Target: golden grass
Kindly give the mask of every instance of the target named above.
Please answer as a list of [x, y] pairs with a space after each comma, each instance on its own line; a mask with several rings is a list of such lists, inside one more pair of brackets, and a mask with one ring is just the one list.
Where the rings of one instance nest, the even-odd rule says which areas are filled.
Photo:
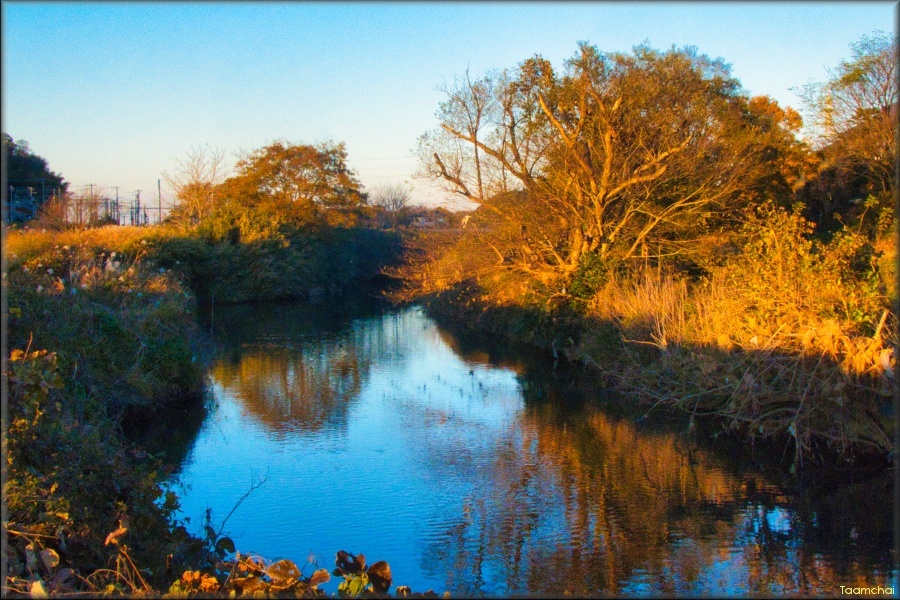
[[14, 267], [41, 253], [66, 246], [107, 252], [114, 251], [120, 252], [140, 245], [142, 241], [149, 242], [153, 240], [177, 235], [176, 229], [166, 226], [119, 226], [112, 225], [96, 228], [74, 229], [60, 231], [31, 229], [21, 230], [8, 230], [4, 249], [8, 267]]
[[[827, 298], [830, 289], [840, 284], [825, 280], [821, 272], [805, 275], [812, 281], [782, 280], [782, 286], [746, 287], [736, 280], [718, 276], [691, 288], [686, 280], [647, 270], [641, 276], [613, 279], [589, 302], [587, 313], [592, 318], [615, 323], [622, 336], [626, 359], [615, 377], [620, 387], [656, 403], [673, 406], [699, 414], [715, 414], [755, 437], [787, 434], [795, 440], [797, 457], [812, 450], [820, 441], [844, 451], [860, 446], [886, 452], [893, 448], [891, 420], [880, 411], [896, 389], [896, 318], [884, 301], [873, 333], [865, 334], [866, 323], [851, 305], [842, 318], [837, 310], [847, 298]], [[793, 288], [817, 285], [826, 292], [815, 301], [799, 302], [790, 295]], [[590, 335], [572, 355], [597, 363]], [[648, 347], [656, 349], [656, 354], [646, 352]], [[857, 314], [856, 321], [845, 314]]]

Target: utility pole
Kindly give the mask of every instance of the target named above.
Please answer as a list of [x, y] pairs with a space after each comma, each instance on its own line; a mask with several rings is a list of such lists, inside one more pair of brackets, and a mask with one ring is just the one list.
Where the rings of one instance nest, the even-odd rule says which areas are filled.
[[158, 179], [158, 224], [161, 224], [162, 219], [161, 198], [161, 181], [162, 180]]
[[133, 221], [137, 221], [137, 225], [140, 225], [141, 218], [140, 209], [140, 194], [141, 190], [136, 190], [136, 202], [135, 217], [133, 217]]

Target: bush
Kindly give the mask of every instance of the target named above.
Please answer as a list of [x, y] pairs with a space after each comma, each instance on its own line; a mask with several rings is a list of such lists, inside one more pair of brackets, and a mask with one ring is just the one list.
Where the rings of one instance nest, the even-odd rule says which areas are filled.
[[185, 290], [175, 274], [152, 264], [140, 255], [132, 260], [115, 252], [97, 252], [89, 247], [73, 248], [67, 245], [39, 251], [8, 270], [9, 310], [8, 330], [10, 347], [23, 349], [30, 342], [36, 347], [54, 349], [58, 357], [59, 367], [74, 387], [86, 394], [102, 398], [117, 410], [140, 406], [153, 407], [177, 398], [196, 395], [202, 384], [202, 366], [196, 358], [200, 349], [194, 317], [194, 297]]
[[594, 296], [607, 282], [611, 274], [615, 272], [615, 266], [604, 261], [598, 253], [587, 253], [581, 255], [578, 269], [574, 273], [570, 286], [570, 292], [573, 297], [583, 300], [587, 300]]
[[813, 237], [813, 225], [802, 217], [799, 205], [791, 212], [766, 205], [750, 213], [742, 232], [742, 252], [726, 259], [706, 280], [689, 285], [685, 278], [649, 273], [613, 279], [588, 303], [587, 317], [617, 324], [623, 342], [618, 360], [602, 362], [592, 335], [572, 354], [614, 369], [620, 387], [650, 401], [724, 419], [726, 426], [742, 430], [747, 437], [784, 438], [793, 442], [797, 459], [827, 447], [849, 456], [855, 453], [888, 453], [893, 447], [894, 426], [888, 400], [896, 390], [896, 316], [891, 314], [887, 292], [878, 271], [879, 253], [872, 242], [857, 232], [843, 229], [826, 241]]
[[[9, 539], [6, 558], [9, 565], [3, 588], [36, 590], [61, 594], [84, 588], [87, 579], [95, 589], [101, 589], [107, 581], [115, 585], [122, 570], [118, 564], [124, 555], [141, 564], [167, 565], [177, 570], [187, 547], [191, 537], [173, 530], [173, 515], [177, 505], [174, 496], [164, 497], [158, 482], [160, 466], [144, 452], [125, 443], [116, 432], [115, 421], [108, 416], [103, 402], [72, 390], [60, 373], [56, 354], [44, 350], [30, 351], [14, 350], [9, 358], [9, 417], [7, 477], [4, 495], [8, 511], [5, 526]], [[165, 581], [167, 575], [162, 567], [143, 574], [152, 581]], [[121, 543], [113, 545], [103, 542], [115, 530], [120, 530]]]

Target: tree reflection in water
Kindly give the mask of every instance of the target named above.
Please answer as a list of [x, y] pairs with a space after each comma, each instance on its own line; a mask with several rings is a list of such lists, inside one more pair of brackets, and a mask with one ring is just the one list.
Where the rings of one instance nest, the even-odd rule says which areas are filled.
[[[481, 486], [465, 500], [460, 514], [427, 548], [423, 562], [430, 570], [449, 574], [452, 589], [465, 595], [502, 594], [580, 595], [617, 594], [834, 594], [835, 582], [868, 581], [867, 585], [891, 585], [885, 572], [872, 577], [872, 567], [854, 560], [841, 564], [804, 540], [811, 525], [788, 508], [790, 500], [758, 474], [745, 474], [739, 478], [724, 470], [716, 459], [701, 449], [684, 447], [675, 434], [641, 431], [630, 421], [614, 419], [597, 410], [583, 409], [568, 415], [556, 404], [531, 405], [507, 431], [506, 440], [480, 473]], [[436, 447], [428, 455], [434, 469], [448, 471], [445, 448]], [[426, 445], [431, 442], [424, 436], [416, 441]]]
[[355, 346], [345, 347], [341, 341], [335, 344], [305, 345], [299, 348], [247, 348], [242, 351], [237, 365], [219, 361], [211, 372], [213, 379], [225, 390], [240, 397], [253, 416], [268, 427], [281, 433], [292, 431], [313, 432], [320, 430], [326, 422], [345, 422], [347, 409], [360, 390], [362, 374], [371, 364], [369, 360], [361, 359]]
[[214, 383], [240, 399], [248, 412], [268, 428], [281, 435], [291, 432], [312, 433], [346, 423], [347, 413], [357, 398], [373, 364], [402, 360], [408, 351], [409, 336], [403, 330], [413, 326], [409, 316], [395, 312], [383, 313], [384, 305], [370, 300], [321, 304], [287, 303], [230, 306], [218, 309], [220, 328], [215, 331], [220, 352], [209, 372]]
[[[227, 316], [228, 330], [215, 331], [222, 348], [210, 376], [274, 437], [287, 438], [353, 428], [352, 408], [361, 402], [387, 426], [365, 430], [364, 441], [385, 447], [377, 476], [366, 479], [367, 504], [391, 518], [379, 523], [385, 538], [415, 540], [407, 551], [429, 581], [441, 581], [453, 595], [596, 595], [837, 594], [839, 585], [889, 585], [890, 540], [884, 541], [884, 525], [891, 522], [891, 482], [845, 487], [818, 501], [811, 492], [799, 498], [783, 492], [768, 474], [737, 469], [706, 446], [688, 442], [683, 434], [613, 413], [593, 382], [561, 381], [547, 356], [525, 356], [453, 335], [435, 325], [418, 310], [348, 309], [344, 306], [291, 305], [270, 307], [237, 307]], [[336, 497], [353, 499], [339, 473], [331, 480], [323, 470], [317, 485], [333, 487]], [[430, 496], [428, 502], [393, 498], [392, 489]], [[401, 557], [379, 556], [399, 566]], [[356, 504], [333, 511], [357, 511]], [[340, 540], [345, 531], [328, 534]]]

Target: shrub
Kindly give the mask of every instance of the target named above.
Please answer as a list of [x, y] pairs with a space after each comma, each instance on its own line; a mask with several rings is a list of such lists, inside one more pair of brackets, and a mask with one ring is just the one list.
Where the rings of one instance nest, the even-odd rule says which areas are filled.
[[[55, 349], [60, 368], [72, 385], [86, 394], [104, 398], [111, 407], [152, 406], [177, 398], [196, 394], [202, 384], [202, 369], [196, 357], [200, 349], [194, 319], [193, 297], [183, 287], [176, 275], [147, 261], [145, 249], [131, 259], [116, 252], [98, 252], [89, 246], [75, 247], [55, 245], [23, 259], [8, 271], [10, 317], [8, 327], [10, 348], [24, 348], [30, 338], [37, 347]], [[160, 361], [162, 351], [172, 362]]]
[[[166, 556], [185, 553], [180, 549], [190, 541], [190, 536], [172, 531], [177, 504], [172, 496], [164, 499], [158, 480], [159, 465], [142, 451], [123, 442], [102, 402], [72, 390], [60, 373], [56, 354], [44, 350], [12, 351], [9, 362], [8, 431], [7, 479], [3, 494], [8, 510], [5, 528], [10, 537], [6, 556], [9, 566], [4, 589], [39, 588], [48, 593], [61, 594], [84, 588], [84, 578], [91, 578], [94, 589], [101, 589], [106, 582], [116, 583], [122, 553], [141, 564], [166, 565]], [[104, 543], [110, 531], [121, 530], [119, 537], [125, 536], [120, 545]], [[165, 570], [161, 568], [143, 574], [152, 581], [166, 580]]]
[[743, 251], [728, 258], [704, 280], [690, 285], [684, 277], [648, 272], [610, 279], [588, 304], [587, 316], [617, 325], [623, 342], [619, 358], [600, 363], [598, 356], [609, 357], [589, 337], [573, 354], [614, 369], [620, 387], [654, 403], [677, 407], [695, 414], [715, 415], [750, 437], [781, 437], [793, 442], [797, 459], [827, 445], [841, 453], [888, 453], [893, 447], [893, 424], [887, 400], [895, 390], [896, 324], [878, 268], [879, 253], [868, 239], [853, 231], [841, 230], [825, 242], [812, 236], [814, 226], [801, 216], [802, 206], [790, 212], [766, 205], [751, 213], [742, 231]]

